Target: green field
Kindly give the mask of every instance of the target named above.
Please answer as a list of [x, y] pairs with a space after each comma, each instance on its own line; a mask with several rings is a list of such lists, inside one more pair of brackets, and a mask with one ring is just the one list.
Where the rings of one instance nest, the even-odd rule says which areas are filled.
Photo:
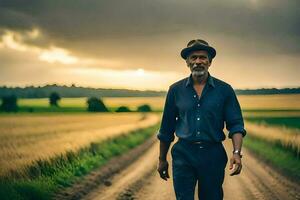
[[[58, 103], [59, 107], [54, 107], [49, 106], [49, 98], [29, 99], [18, 99], [17, 103], [19, 108], [18, 112], [23, 113], [23, 112], [28, 113], [60, 113], [65, 112], [70, 113], [87, 112], [87, 98], [84, 97], [80, 98], [62, 98]], [[150, 105], [153, 111], [162, 111], [164, 101], [164, 97], [107, 97], [102, 99], [104, 103], [109, 110], [110, 111], [114, 111], [121, 106], [126, 106], [132, 111], [136, 111], [138, 106], [145, 104]]]
[[[59, 101], [59, 105], [62, 107], [85, 107], [88, 105], [86, 104], [87, 98], [63, 98]], [[18, 99], [18, 104], [21, 106], [25, 106], [29, 107], [33, 106], [40, 107], [45, 107], [49, 106], [49, 99], [47, 98], [42, 98], [38, 99]]]
[[250, 122], [261, 124], [266, 124], [266, 125], [282, 127], [283, 126], [287, 128], [293, 128], [300, 129], [300, 116], [296, 117], [290, 117], [286, 116], [288, 117], [246, 117], [245, 119]]
[[[164, 98], [162, 97], [105, 97], [107, 98], [102, 98], [102, 99], [106, 106], [110, 108], [116, 108], [120, 106], [126, 106], [133, 110], [134, 110], [138, 107], [137, 106], [144, 104], [148, 104], [152, 107], [156, 109], [162, 109]], [[63, 108], [86, 108], [87, 106], [87, 98], [81, 97], [83, 98], [62, 98], [59, 102], [60, 107]], [[19, 99], [18, 104], [21, 107], [49, 107], [49, 101], [46, 97], [41, 99]]]

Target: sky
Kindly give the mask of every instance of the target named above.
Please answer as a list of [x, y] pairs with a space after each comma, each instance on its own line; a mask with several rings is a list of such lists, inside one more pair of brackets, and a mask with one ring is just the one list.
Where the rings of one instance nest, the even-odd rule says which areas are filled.
[[209, 71], [211, 75], [230, 84], [236, 89], [272, 88], [299, 87], [300, 61], [300, 4], [298, 0], [200, 0], [117, 0], [0, 0], [0, 85], [15, 86], [44, 85], [53, 83], [67, 85], [74, 84], [78, 86], [104, 88], [122, 88], [144, 90], [167, 90], [172, 83], [188, 76], [190, 72], [185, 62], [180, 56], [180, 52], [191, 39], [203, 39], [216, 49], [217, 55], [213, 61]]

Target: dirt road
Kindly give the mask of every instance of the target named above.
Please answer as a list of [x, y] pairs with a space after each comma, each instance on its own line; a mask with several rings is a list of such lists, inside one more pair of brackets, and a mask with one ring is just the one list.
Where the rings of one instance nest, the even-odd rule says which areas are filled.
[[[175, 200], [171, 178], [166, 182], [159, 178], [158, 174], [156, 172], [158, 149], [158, 143], [155, 143], [152, 147], [147, 150], [139, 159], [132, 163], [125, 169], [111, 178], [109, 186], [102, 186], [86, 195], [83, 199], [88, 200], [111, 200], [115, 199], [122, 200], [136, 199], [147, 200]], [[226, 175], [223, 187], [224, 189], [224, 200], [251, 200], [256, 199], [277, 200], [291, 200], [300, 199], [300, 186], [289, 181], [261, 162], [245, 149], [244, 151], [243, 164], [243, 172], [238, 176], [229, 177], [228, 162], [226, 169]], [[230, 140], [226, 140], [225, 145], [228, 156], [232, 148]]]

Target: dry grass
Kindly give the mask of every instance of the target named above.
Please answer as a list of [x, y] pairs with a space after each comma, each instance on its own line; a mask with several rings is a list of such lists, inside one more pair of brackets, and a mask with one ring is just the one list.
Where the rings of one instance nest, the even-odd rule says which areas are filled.
[[256, 137], [272, 142], [278, 142], [283, 146], [294, 151], [299, 155], [300, 151], [300, 130], [298, 129], [293, 129], [284, 127], [280, 127], [270, 126], [262, 124], [256, 124], [245, 121], [245, 126], [248, 133]]
[[239, 95], [238, 98], [242, 109], [267, 109], [284, 110], [286, 109], [291, 110], [300, 109], [300, 94], [291, 94], [287, 95]]
[[95, 114], [61, 115], [44, 115], [20, 116], [16, 115], [6, 116], [0, 116], [0, 175], [5, 173], [9, 170], [19, 169], [19, 168], [32, 162], [32, 161], [40, 158], [45, 159], [64, 152], [68, 150], [75, 150], [88, 144], [94, 141], [107, 138], [139, 128], [147, 127], [153, 125], [159, 121], [160, 117], [154, 114], [147, 114], [146, 117], [142, 114], [136, 113], [124, 114]]

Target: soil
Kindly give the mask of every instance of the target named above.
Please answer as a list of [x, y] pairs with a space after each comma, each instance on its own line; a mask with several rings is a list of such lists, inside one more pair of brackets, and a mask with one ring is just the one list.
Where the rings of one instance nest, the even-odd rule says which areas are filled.
[[[165, 181], [161, 179], [156, 171], [158, 156], [159, 145], [155, 137], [126, 154], [112, 160], [108, 164], [92, 173], [76, 183], [73, 187], [63, 191], [56, 195], [56, 199], [60, 199], [65, 200], [69, 199], [98, 200], [132, 200], [136, 199], [147, 200], [174, 200], [175, 196], [172, 183], [172, 178]], [[229, 160], [227, 164], [225, 178], [223, 186], [225, 200], [251, 200], [255, 199], [274, 200], [300, 200], [300, 184], [291, 180], [280, 174], [270, 166], [257, 157], [245, 148], [243, 150], [244, 155], [242, 159], [243, 167], [241, 174], [237, 176], [229, 176]], [[231, 155], [231, 151], [232, 147], [231, 140], [227, 139], [224, 143], [228, 155]], [[194, 198], [197, 199], [197, 193]]]

